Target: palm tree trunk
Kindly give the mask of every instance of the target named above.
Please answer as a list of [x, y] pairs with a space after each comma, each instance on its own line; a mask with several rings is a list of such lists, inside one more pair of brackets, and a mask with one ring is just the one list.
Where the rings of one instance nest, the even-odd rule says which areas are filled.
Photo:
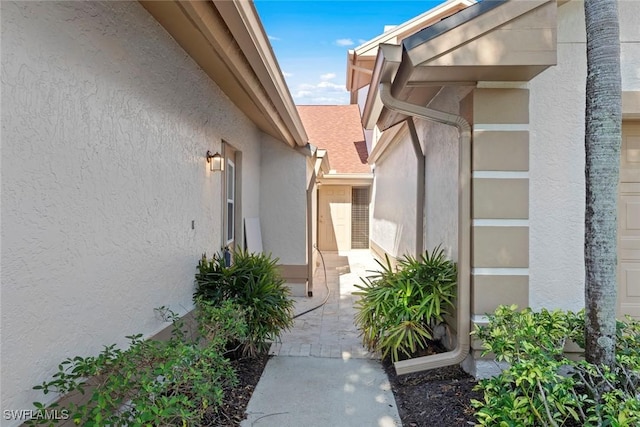
[[616, 0], [585, 0], [585, 10], [587, 41], [587, 79], [586, 88], [585, 143], [586, 161], [585, 168], [586, 190], [585, 223], [585, 265], [586, 275], [585, 292], [586, 326], [585, 331], [587, 360], [592, 363], [613, 366], [615, 359], [615, 341], [617, 290], [617, 205], [621, 136], [621, 87], [618, 9]]

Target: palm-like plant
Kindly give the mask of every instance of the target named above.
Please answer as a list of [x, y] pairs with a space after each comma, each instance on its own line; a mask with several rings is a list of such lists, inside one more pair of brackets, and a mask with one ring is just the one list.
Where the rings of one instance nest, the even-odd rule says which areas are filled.
[[442, 248], [438, 246], [431, 253], [427, 251], [418, 258], [406, 255], [398, 262], [397, 269], [393, 269], [387, 256], [385, 265], [378, 261], [381, 270], [372, 275], [362, 279], [364, 285], [355, 285], [360, 290], [355, 293], [361, 297], [356, 303], [358, 311], [355, 318], [355, 323], [361, 331], [364, 346], [370, 350], [380, 352], [383, 358], [390, 355], [393, 361], [399, 360], [400, 353], [409, 356], [426, 347], [433, 336], [433, 328], [440, 323], [453, 307], [456, 294], [457, 274], [456, 263], [447, 259]]
[[251, 253], [237, 249], [233, 255], [234, 264], [227, 267], [221, 254], [216, 255], [210, 260], [204, 255], [199, 264], [196, 276], [196, 291], [193, 297], [221, 305], [222, 301], [231, 300], [243, 309], [246, 314], [245, 318], [248, 328], [248, 336], [242, 344], [243, 353], [252, 356], [265, 349], [269, 341], [276, 340], [282, 331], [290, 328], [293, 324], [293, 301], [289, 298], [290, 292], [278, 270], [277, 260], [264, 253]]

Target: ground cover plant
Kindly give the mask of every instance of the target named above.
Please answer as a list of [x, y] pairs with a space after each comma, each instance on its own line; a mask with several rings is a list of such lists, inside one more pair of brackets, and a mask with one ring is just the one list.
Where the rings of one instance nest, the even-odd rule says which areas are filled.
[[[224, 353], [228, 342], [246, 337], [247, 329], [242, 309], [229, 301], [216, 306], [199, 300], [195, 311], [197, 330], [193, 330], [173, 313], [165, 308], [159, 309], [173, 324], [173, 334], [168, 341], [144, 340], [140, 334], [129, 336], [129, 347], [123, 350], [113, 345], [105, 346], [103, 351], [97, 356], [69, 358], [61, 363], [53, 379], [35, 387], [46, 394], [59, 393], [68, 397], [78, 393], [88, 395], [78, 403], [70, 402], [62, 408], [56, 403], [47, 406], [38, 402], [34, 403], [38, 411], [63, 410], [75, 424], [84, 426], [205, 425], [205, 420], [215, 417], [223, 402], [225, 388], [233, 387], [237, 382], [235, 372]], [[61, 420], [36, 419], [28, 423], [32, 425], [44, 424], [53, 425]]]
[[364, 285], [355, 285], [359, 290], [353, 294], [361, 296], [356, 303], [357, 313], [355, 319], [356, 326], [360, 329], [364, 345], [368, 350], [380, 353], [383, 358], [390, 356], [393, 361], [426, 350], [433, 337], [433, 328], [444, 321], [444, 317], [454, 308], [454, 300], [456, 296], [457, 272], [456, 263], [446, 258], [442, 248], [437, 247], [431, 253], [427, 251], [417, 258], [407, 255], [400, 259], [394, 270], [387, 256], [385, 265], [378, 261], [381, 270], [368, 277], [362, 279]]
[[495, 355], [496, 360], [508, 362], [509, 367], [496, 377], [480, 381], [477, 389], [485, 393], [482, 400], [473, 400], [479, 425], [484, 426], [520, 425], [535, 426], [601, 426], [628, 427], [640, 425], [640, 322], [629, 319], [624, 322], [618, 321], [617, 332], [616, 363], [613, 369], [592, 364], [582, 360], [570, 360], [564, 353], [565, 343], [571, 339], [583, 347], [584, 341], [584, 311], [576, 313], [571, 312], [542, 310], [538, 313], [528, 309], [518, 311], [516, 306], [501, 306], [489, 318], [489, 325], [478, 328], [475, 332], [476, 336], [484, 341], [486, 352]]
[[193, 297], [217, 305], [229, 300], [243, 309], [248, 330], [247, 336], [238, 343], [243, 354], [252, 356], [266, 350], [271, 342], [277, 340], [282, 331], [289, 329], [293, 324], [293, 300], [289, 298], [290, 292], [279, 272], [276, 259], [267, 254], [236, 250], [233, 254], [233, 263], [227, 266], [223, 254], [216, 254], [210, 260], [204, 254], [199, 263], [196, 278], [196, 291]]

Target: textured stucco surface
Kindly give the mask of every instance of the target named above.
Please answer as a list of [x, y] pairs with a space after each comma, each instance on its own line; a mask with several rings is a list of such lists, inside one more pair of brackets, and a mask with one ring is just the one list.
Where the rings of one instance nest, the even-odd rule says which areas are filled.
[[307, 162], [305, 156], [299, 152], [292, 150], [273, 138], [265, 136], [262, 146], [262, 159], [260, 167], [260, 186], [261, 194], [260, 203], [261, 225], [264, 251], [278, 257], [280, 264], [302, 265], [306, 263], [306, 206]]
[[405, 132], [402, 138], [375, 166], [375, 175], [374, 190], [372, 194], [372, 213], [370, 227], [370, 239], [384, 250], [391, 256], [400, 257], [406, 254], [415, 254], [416, 214], [416, 190], [417, 186], [416, 165], [416, 155], [413, 148], [409, 133]]
[[[2, 409], [29, 409], [33, 400], [45, 400], [30, 388], [51, 376], [59, 362], [68, 356], [96, 354], [107, 343], [125, 344], [124, 334], [141, 333], [149, 335], [167, 325], [155, 316], [153, 308], [165, 305], [182, 314], [190, 309], [195, 269], [199, 255], [221, 249], [221, 174], [208, 172], [204, 157], [206, 150], [219, 151], [222, 138], [243, 152], [242, 205], [245, 218], [260, 215], [260, 191], [269, 188], [260, 170], [262, 134], [233, 104], [137, 2], [1, 2], [2, 46], [2, 287], [1, 295], [2, 327]], [[279, 218], [284, 236], [271, 240], [273, 228], [266, 226], [265, 246], [289, 263], [299, 259], [290, 254], [305, 254], [300, 222], [284, 216]], [[272, 170], [285, 169], [277, 141], [270, 140], [265, 151], [272, 154]], [[303, 159], [300, 173], [277, 182], [282, 185], [300, 176], [299, 186], [305, 187]], [[283, 241], [298, 240], [301, 247], [290, 245], [284, 254], [274, 249]], [[282, 193], [281, 199], [296, 191], [297, 187]], [[277, 220], [270, 211], [267, 225]], [[288, 157], [301, 156], [289, 150]]]
[[[417, 176], [416, 155], [408, 132], [399, 134], [400, 141], [385, 153], [383, 160], [376, 163], [375, 174], [375, 189], [372, 202], [373, 210], [371, 229], [371, 240], [391, 255], [415, 254], [416, 242], [416, 228]], [[458, 161], [459, 145], [457, 128], [421, 119], [415, 119], [416, 130], [425, 158], [425, 174], [424, 239], [424, 248], [430, 250], [441, 244], [448, 256], [457, 259], [458, 235]], [[444, 89], [428, 107], [456, 114], [460, 113], [459, 103], [462, 96], [466, 95], [468, 89]]]
[[[425, 168], [426, 181], [425, 186], [424, 239], [425, 249], [431, 250], [440, 244], [450, 258], [457, 261], [458, 253], [458, 186], [459, 138], [457, 128], [429, 121], [416, 121], [417, 132], [422, 143], [426, 159]], [[459, 102], [468, 90], [464, 89], [449, 88], [442, 91], [439, 95], [428, 107], [455, 114], [460, 114]]]
[[[550, 68], [529, 83], [531, 92], [530, 111], [531, 119], [530, 166], [530, 304], [534, 309], [549, 308], [580, 309], [584, 304], [584, 262], [583, 258], [584, 226], [584, 115], [586, 67], [583, 2], [573, 1], [560, 7], [558, 13], [558, 65]], [[640, 33], [636, 23], [632, 23], [632, 17], [640, 14], [640, 3], [624, 0], [620, 5], [621, 26], [623, 90], [640, 90]]]

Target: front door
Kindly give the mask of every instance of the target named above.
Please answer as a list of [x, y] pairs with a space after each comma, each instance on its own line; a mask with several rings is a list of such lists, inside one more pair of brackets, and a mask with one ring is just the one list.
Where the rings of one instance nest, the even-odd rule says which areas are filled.
[[351, 250], [351, 186], [342, 186], [324, 185], [319, 188], [318, 241], [319, 249], [327, 251]]
[[627, 315], [640, 319], [640, 122], [623, 124], [620, 170], [620, 180], [618, 214], [618, 316], [621, 318]]

